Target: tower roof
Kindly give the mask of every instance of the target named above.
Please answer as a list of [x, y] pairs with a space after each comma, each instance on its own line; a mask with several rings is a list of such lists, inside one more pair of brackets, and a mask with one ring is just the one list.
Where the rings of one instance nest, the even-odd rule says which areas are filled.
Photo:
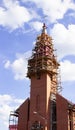
[[55, 73], [56, 73], [56, 69], [57, 69], [59, 65], [56, 59], [54, 54], [54, 50], [51, 36], [49, 36], [46, 32], [47, 27], [46, 26], [44, 22], [43, 25], [41, 35], [37, 36], [36, 43], [34, 48], [32, 52], [32, 56], [30, 60], [28, 62], [28, 72], [27, 76], [30, 77], [34, 74], [37, 75], [35, 74], [39, 71], [40, 73], [45, 72], [52, 73], [50, 74]]

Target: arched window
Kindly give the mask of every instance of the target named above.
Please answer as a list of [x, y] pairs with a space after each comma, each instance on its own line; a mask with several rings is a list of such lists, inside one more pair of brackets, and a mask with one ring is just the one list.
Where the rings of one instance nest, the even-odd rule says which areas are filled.
[[32, 125], [31, 130], [43, 130], [43, 125], [41, 125], [41, 123], [37, 121], [35, 121]]

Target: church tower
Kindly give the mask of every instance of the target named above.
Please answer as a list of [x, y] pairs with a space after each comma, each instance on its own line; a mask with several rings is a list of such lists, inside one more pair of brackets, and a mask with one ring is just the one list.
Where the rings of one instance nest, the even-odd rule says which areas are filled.
[[51, 93], [56, 94], [58, 90], [58, 86], [57, 75], [58, 75], [57, 71], [59, 67], [59, 63], [58, 63], [54, 54], [54, 50], [52, 42], [52, 38], [47, 34], [46, 29], [47, 28], [45, 24], [45, 22], [43, 25], [41, 34], [37, 37], [36, 41], [35, 46], [32, 52], [32, 55], [28, 62], [28, 71], [27, 76], [30, 78], [31, 82], [30, 99], [30, 111], [29, 126], [29, 130], [36, 130], [36, 128], [39, 128], [45, 130], [49, 130], [51, 126], [50, 125], [50, 103]]
[[37, 37], [35, 45], [33, 50], [32, 51], [32, 55], [30, 59], [28, 61], [28, 70], [27, 75], [30, 79], [31, 83], [30, 90], [30, 98], [28, 98], [12, 113], [10, 113], [9, 122], [9, 130], [75, 130], [75, 104], [69, 101], [59, 94], [59, 90], [61, 90], [61, 86], [59, 85], [58, 78], [59, 78], [58, 75], [59, 64], [54, 53], [54, 49], [52, 41], [52, 38], [47, 34], [46, 29], [47, 29], [45, 24], [43, 24], [42, 30], [41, 34]]

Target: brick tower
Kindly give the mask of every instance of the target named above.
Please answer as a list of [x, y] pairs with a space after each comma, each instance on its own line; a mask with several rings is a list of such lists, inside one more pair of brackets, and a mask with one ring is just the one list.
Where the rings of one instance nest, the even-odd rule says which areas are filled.
[[50, 103], [51, 93], [52, 93], [56, 94], [58, 89], [57, 77], [57, 71], [59, 64], [56, 59], [54, 53], [53, 45], [52, 43], [52, 39], [46, 32], [46, 26], [47, 25], [43, 24], [42, 33], [37, 37], [34, 49], [33, 48], [31, 59], [29, 59], [28, 64], [28, 71], [27, 76], [30, 78], [31, 82], [30, 100], [30, 109], [29, 126], [29, 130], [31, 129], [32, 130], [36, 128], [37, 127], [44, 130], [49, 130], [51, 126], [50, 125]]

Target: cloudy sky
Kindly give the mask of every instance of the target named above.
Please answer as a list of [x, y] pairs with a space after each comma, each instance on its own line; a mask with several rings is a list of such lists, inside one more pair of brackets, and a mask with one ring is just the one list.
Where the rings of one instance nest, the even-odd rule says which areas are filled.
[[57, 49], [57, 53], [58, 61], [60, 62], [61, 66], [61, 84], [63, 88], [62, 91], [62, 95], [69, 100], [73, 102], [75, 102], [75, 0], [23, 0], [0, 0], [0, 130], [8, 130], [8, 122], [9, 116], [8, 116], [11, 110], [15, 110], [30, 94], [30, 83], [29, 79], [26, 78], [27, 68], [27, 61], [31, 54], [31, 51], [34, 46], [34, 44], [36, 40], [37, 34], [38, 36], [41, 32], [42, 27], [42, 23], [45, 22], [47, 27], [47, 31], [50, 36], [52, 36], [55, 49]]

